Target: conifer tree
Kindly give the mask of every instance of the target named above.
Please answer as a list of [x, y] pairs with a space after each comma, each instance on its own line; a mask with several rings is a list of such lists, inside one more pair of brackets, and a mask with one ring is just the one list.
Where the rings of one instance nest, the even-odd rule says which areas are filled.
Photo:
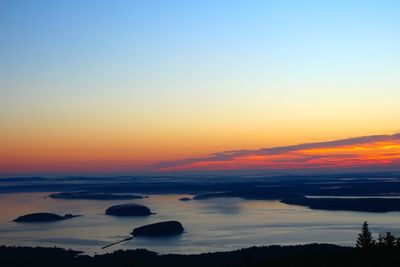
[[397, 239], [391, 232], [387, 232], [384, 234], [380, 234], [378, 240], [378, 246], [383, 247], [393, 247], [397, 245]]
[[365, 221], [362, 226], [361, 232], [358, 236], [356, 244], [357, 249], [358, 248], [370, 248], [374, 246], [375, 245], [375, 241], [373, 239], [371, 231], [369, 230], [369, 226], [367, 221]]

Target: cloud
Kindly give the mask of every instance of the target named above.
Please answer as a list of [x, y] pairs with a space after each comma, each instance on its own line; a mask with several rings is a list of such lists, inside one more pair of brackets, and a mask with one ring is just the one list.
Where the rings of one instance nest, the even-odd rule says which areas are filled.
[[324, 168], [342, 168], [370, 166], [390, 166], [394, 165], [400, 167], [400, 134], [394, 134], [392, 135], [382, 135], [366, 136], [325, 142], [307, 143], [298, 145], [264, 148], [253, 150], [239, 150], [218, 152], [204, 157], [180, 159], [175, 161], [161, 162], [154, 166], [155, 169], [163, 171], [192, 170], [225, 170], [248, 169], [280, 170], [291, 169]]

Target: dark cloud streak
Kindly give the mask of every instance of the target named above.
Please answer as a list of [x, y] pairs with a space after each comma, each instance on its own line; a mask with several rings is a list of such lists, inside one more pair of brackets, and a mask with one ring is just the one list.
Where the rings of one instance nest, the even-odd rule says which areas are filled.
[[[371, 143], [380, 142], [400, 141], [400, 133], [396, 134], [390, 135], [379, 135], [367, 136], [323, 142], [309, 143], [287, 146], [267, 148], [263, 148], [255, 150], [240, 150], [226, 151], [214, 153], [204, 157], [180, 159], [181, 160], [162, 162], [153, 166], [154, 169], [160, 169], [171, 168], [203, 162], [221, 162], [230, 160], [237, 157], [241, 157], [253, 155], [261, 156], [264, 155], [278, 155], [301, 150], [324, 148], [330, 148], [348, 146], [353, 146]], [[314, 155], [309, 158], [311, 159], [328, 158], [326, 155], [322, 156]], [[350, 155], [341, 154], [335, 156], [345, 158]]]

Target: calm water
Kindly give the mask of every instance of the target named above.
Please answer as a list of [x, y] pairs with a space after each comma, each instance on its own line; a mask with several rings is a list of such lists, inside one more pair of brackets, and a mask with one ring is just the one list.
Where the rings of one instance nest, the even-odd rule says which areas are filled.
[[[0, 194], [0, 245], [55, 246], [85, 251], [90, 254], [107, 252], [117, 249], [145, 248], [162, 253], [194, 253], [231, 250], [255, 245], [288, 244], [323, 242], [345, 245], [353, 245], [361, 224], [364, 220], [368, 220], [374, 232], [391, 231], [400, 235], [400, 213], [374, 213], [317, 211], [298, 206], [292, 206], [273, 201], [254, 201], [231, 198], [182, 202], [177, 199], [188, 195], [151, 195], [146, 199], [130, 201], [67, 200], [44, 198], [50, 193], [23, 193], [19, 194]], [[133, 228], [146, 224], [170, 219], [179, 220], [184, 226], [186, 231], [182, 236], [170, 238], [137, 238], [104, 251], [100, 247], [129, 236]], [[143, 218], [121, 218], [104, 215], [104, 210], [112, 205], [130, 202], [138, 203], [147, 205], [158, 214]], [[18, 224], [11, 221], [21, 215], [33, 212], [45, 212], [81, 214], [85, 216], [59, 222], [36, 224]]]

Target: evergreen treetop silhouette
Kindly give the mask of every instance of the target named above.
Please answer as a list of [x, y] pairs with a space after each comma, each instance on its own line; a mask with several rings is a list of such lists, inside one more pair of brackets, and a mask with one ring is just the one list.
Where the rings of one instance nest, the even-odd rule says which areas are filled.
[[378, 242], [378, 246], [383, 247], [387, 247], [391, 248], [397, 246], [398, 246], [398, 238], [391, 233], [391, 232], [387, 232], [383, 234], [379, 234]]
[[365, 221], [362, 226], [361, 232], [358, 236], [356, 243], [356, 247], [359, 248], [370, 248], [375, 246], [375, 242], [373, 239], [371, 231], [369, 230], [369, 226], [367, 221]]

